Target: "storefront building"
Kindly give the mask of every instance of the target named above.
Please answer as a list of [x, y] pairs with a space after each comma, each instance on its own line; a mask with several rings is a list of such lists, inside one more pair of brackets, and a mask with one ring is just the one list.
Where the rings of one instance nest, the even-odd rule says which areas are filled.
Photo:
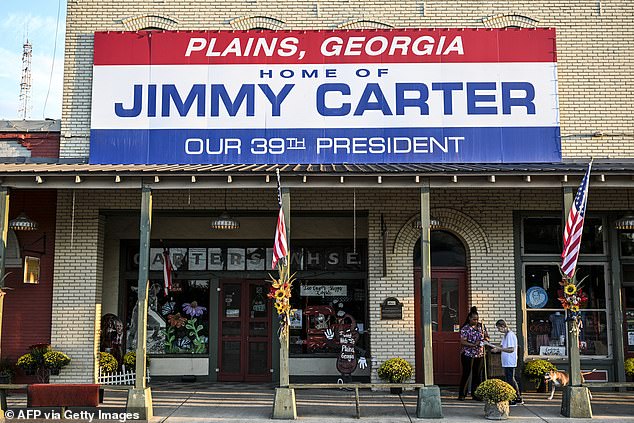
[[[277, 382], [279, 345], [275, 312], [266, 298], [277, 209], [276, 169], [291, 198], [289, 234], [293, 266], [297, 273], [291, 305], [297, 309], [291, 325], [290, 380], [335, 380], [340, 376], [335, 366], [337, 348], [322, 335], [343, 314], [354, 320], [359, 333], [356, 354], [368, 357], [369, 368], [354, 370], [353, 379], [378, 381], [376, 370], [384, 360], [399, 355], [415, 365], [417, 381], [421, 378], [420, 212], [428, 206], [431, 214], [432, 317], [435, 383], [454, 385], [460, 372], [458, 332], [473, 304], [492, 333], [496, 319], [504, 319], [517, 331], [523, 360], [544, 356], [564, 366], [566, 335], [557, 296], [564, 200], [576, 189], [591, 157], [595, 157], [578, 274], [590, 296], [581, 339], [582, 369], [604, 369], [607, 380], [624, 380], [623, 359], [634, 352], [634, 231], [622, 222], [632, 208], [634, 165], [634, 125], [631, 119], [632, 93], [625, 89], [632, 80], [632, 6], [628, 1], [582, 2], [574, 10], [549, 1], [494, 3], [406, 1], [392, 7], [376, 2], [204, 2], [193, 10], [187, 2], [160, 3], [147, 0], [124, 5], [114, 2], [68, 1], [63, 116], [59, 164], [2, 165], [3, 187], [57, 190], [51, 341], [74, 361], [55, 379], [64, 382], [94, 380], [102, 315], [113, 314], [123, 321], [125, 350], [135, 346], [136, 285], [138, 272], [140, 187], [152, 189], [153, 211], [151, 239], [148, 339], [152, 375], [176, 378], [193, 375], [205, 381]], [[178, 74], [165, 43], [189, 37], [191, 62], [229, 55], [239, 62], [241, 56], [227, 46], [202, 44], [214, 36], [208, 31], [235, 30], [235, 37], [278, 37], [258, 30], [278, 30], [279, 37], [376, 37], [369, 51], [350, 43], [340, 49], [367, 58], [384, 43], [429, 28], [458, 28], [433, 32], [438, 62], [451, 61], [461, 48], [455, 37], [486, 39], [491, 33], [511, 47], [516, 37], [550, 41], [550, 45], [536, 41], [530, 58], [522, 56], [494, 66], [540, 79], [534, 94], [526, 85], [496, 86], [498, 100], [487, 99], [474, 84], [471, 98], [451, 103], [453, 87], [401, 86], [401, 106], [423, 110], [421, 101], [483, 113], [471, 125], [475, 139], [497, 127], [480, 104], [498, 101], [500, 121], [511, 119], [508, 126], [531, 129], [503, 132], [511, 144], [482, 144], [470, 150], [471, 156], [447, 155], [412, 163], [378, 157], [356, 162], [338, 159], [312, 164], [300, 161], [183, 161], [170, 143], [189, 129], [170, 129], [165, 148], [152, 157], [152, 145], [135, 146], [136, 130], [167, 129], [159, 125], [110, 127], [109, 115], [140, 115], [148, 122], [169, 117], [170, 105], [155, 100], [158, 92], [170, 99], [178, 113], [193, 113], [214, 130], [213, 97], [228, 115], [245, 113], [243, 131], [253, 128], [247, 114], [269, 108], [271, 123], [285, 95], [282, 73], [274, 85], [256, 81], [253, 98], [242, 80], [214, 97], [213, 80], [199, 92], [160, 80]], [[387, 114], [375, 82], [345, 111], [346, 87], [358, 87], [339, 74], [323, 97], [322, 112], [337, 114], [343, 125], [355, 120], [355, 107], [371, 129], [376, 112]], [[167, 248], [175, 268], [172, 291], [163, 293], [162, 252]], [[212, 221], [226, 211], [240, 226], [230, 230], [213, 229]], [[306, 107], [296, 106], [297, 122], [311, 121], [314, 104], [308, 100]], [[115, 73], [128, 94], [110, 103], [100, 101], [125, 90], [108, 81]], [[550, 122], [536, 128], [530, 117], [533, 94], [539, 118]], [[159, 83], [129, 82], [143, 79], [150, 68]], [[328, 69], [327, 64], [307, 71], [304, 80]], [[162, 54], [144, 54], [151, 38]], [[189, 144], [190, 151], [211, 148], [202, 141]], [[487, 68], [473, 82], [486, 84]], [[294, 71], [301, 62], [280, 61]], [[514, 118], [517, 108], [525, 109], [524, 118]], [[553, 94], [540, 102], [541, 89]], [[385, 311], [396, 304], [401, 314]], [[123, 35], [118, 31], [154, 31]], [[429, 189], [429, 205], [420, 194]], [[217, 40], [231, 36], [222, 31]]]

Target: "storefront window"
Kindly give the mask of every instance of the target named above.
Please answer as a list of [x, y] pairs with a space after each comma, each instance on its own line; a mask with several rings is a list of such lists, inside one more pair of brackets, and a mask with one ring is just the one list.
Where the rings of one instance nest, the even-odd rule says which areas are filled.
[[[558, 299], [560, 287], [559, 282], [561, 278], [558, 266], [546, 264], [526, 264], [524, 268], [524, 275], [526, 294], [528, 340], [527, 345], [528, 355], [541, 356], [565, 356], [568, 335], [565, 321], [567, 316]], [[578, 265], [577, 279], [583, 282], [583, 287], [589, 299], [582, 314], [583, 327], [580, 336], [580, 351], [582, 355], [597, 356], [608, 356], [608, 335], [607, 324], [605, 266], [600, 265]]]
[[[525, 217], [523, 223], [523, 250], [524, 254], [560, 254], [562, 250], [562, 237], [563, 231], [561, 218], [555, 217]], [[581, 246], [581, 254], [603, 254], [605, 249], [604, 246], [604, 238], [603, 234], [604, 230], [601, 218], [586, 218], [584, 224]]]
[[366, 280], [303, 280], [299, 279], [294, 283], [290, 306], [295, 310], [291, 319], [290, 342], [290, 352], [292, 356], [311, 355], [334, 355], [341, 350], [341, 346], [327, 340], [324, 332], [328, 329], [335, 330], [337, 324], [351, 325], [353, 330], [355, 325], [360, 336], [355, 346], [361, 350], [367, 349], [366, 318]]
[[[207, 354], [209, 349], [209, 280], [177, 280], [172, 281], [172, 288], [166, 297], [164, 292], [162, 280], [151, 280], [148, 294], [147, 339], [147, 346], [148, 354]], [[136, 346], [137, 322], [137, 282], [133, 280], [127, 280], [127, 350], [134, 350]]]

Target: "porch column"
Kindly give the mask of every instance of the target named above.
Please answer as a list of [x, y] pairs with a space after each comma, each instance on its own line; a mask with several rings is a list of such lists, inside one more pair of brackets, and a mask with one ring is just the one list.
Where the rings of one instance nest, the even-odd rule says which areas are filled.
[[[561, 408], [561, 414], [566, 417], [577, 418], [592, 418], [592, 412], [589, 395], [589, 389], [581, 386], [581, 373], [579, 343], [578, 330], [572, 330], [575, 324], [572, 320], [567, 322], [568, 338], [568, 342], [567, 349], [569, 365], [569, 385], [564, 387]], [[565, 225], [574, 199], [574, 188], [570, 187], [563, 187], [564, 215], [564, 220], [563, 225]]]
[[[280, 348], [280, 387], [288, 387], [289, 383], [289, 337], [287, 331], [287, 336], [280, 340], [281, 343]], [[281, 188], [282, 198], [282, 209], [283, 209], [286, 226], [287, 244], [287, 248], [289, 252], [289, 271], [291, 266], [291, 245], [290, 241], [291, 237], [291, 233], [290, 229], [291, 225], [290, 206], [290, 192], [289, 188]]]
[[[294, 389], [289, 388], [289, 330], [285, 331], [285, 336], [279, 337], [280, 344], [279, 361], [279, 386], [275, 390], [275, 394], [272, 419], [296, 419], [297, 415]], [[286, 228], [287, 243], [289, 266], [289, 272], [290, 272], [292, 253], [290, 240], [291, 238], [291, 230], [290, 189], [281, 187], [282, 207], [284, 213]]]
[[434, 385], [433, 372], [432, 322], [431, 309], [431, 277], [430, 232], [430, 183], [429, 178], [424, 178], [420, 189], [421, 241], [421, 278], [423, 341], [423, 355], [424, 387], [420, 389], [418, 394], [417, 417], [422, 418], [442, 418], [442, 407], [439, 387]]
[[149, 271], [150, 241], [152, 208], [152, 192], [150, 186], [144, 185], [142, 189], [140, 227], [140, 243], [138, 280], [137, 321], [136, 375], [134, 389], [129, 390], [127, 404], [127, 412], [139, 412], [141, 420], [150, 420], [153, 416], [151, 389], [146, 384], [147, 323]]

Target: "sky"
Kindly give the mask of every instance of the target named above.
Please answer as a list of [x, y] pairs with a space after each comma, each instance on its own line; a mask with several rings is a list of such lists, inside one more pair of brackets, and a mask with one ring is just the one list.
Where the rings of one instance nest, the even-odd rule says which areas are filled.
[[[32, 80], [31, 97], [31, 111], [27, 118], [37, 120], [48, 118], [60, 119], [61, 115], [66, 0], [0, 0], [0, 71], [0, 119], [23, 119], [18, 113], [22, 64], [23, 45], [27, 36], [32, 46], [31, 76]], [[59, 25], [55, 38], [58, 12], [58, 5], [60, 6]], [[56, 53], [54, 57], [55, 39], [57, 39]]]

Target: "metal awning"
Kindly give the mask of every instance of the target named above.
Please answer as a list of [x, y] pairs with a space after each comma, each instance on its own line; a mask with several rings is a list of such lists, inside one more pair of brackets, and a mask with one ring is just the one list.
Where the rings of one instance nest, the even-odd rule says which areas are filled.
[[[275, 187], [275, 172], [279, 169], [286, 186], [299, 188], [332, 187], [350, 188], [354, 187], [403, 188], [419, 186], [423, 178], [429, 178], [431, 187], [531, 188], [571, 185], [577, 185], [587, 167], [587, 158], [556, 163], [472, 164], [283, 164], [273, 164], [153, 165], [65, 163], [0, 163], [0, 185], [14, 188], [93, 189], [137, 189], [145, 183], [156, 189], [257, 188]], [[593, 187], [630, 187], [634, 185], [634, 160], [624, 159], [615, 160], [606, 159], [593, 161]]]

